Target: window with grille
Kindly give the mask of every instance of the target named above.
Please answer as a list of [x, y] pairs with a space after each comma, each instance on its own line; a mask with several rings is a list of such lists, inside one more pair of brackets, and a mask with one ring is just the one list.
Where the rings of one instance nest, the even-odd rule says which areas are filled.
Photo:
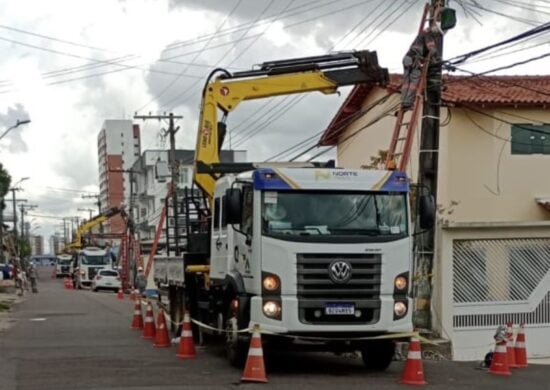
[[535, 125], [533, 124], [516, 124], [512, 126], [511, 133], [511, 153], [515, 155], [542, 154], [550, 154], [550, 124]]

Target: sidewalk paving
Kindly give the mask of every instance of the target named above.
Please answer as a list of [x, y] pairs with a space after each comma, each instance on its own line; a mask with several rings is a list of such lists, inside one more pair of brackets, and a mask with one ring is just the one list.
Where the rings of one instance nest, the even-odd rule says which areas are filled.
[[0, 333], [1, 333], [10, 328], [16, 321], [12, 315], [12, 310], [13, 305], [16, 305], [25, 300], [27, 293], [23, 296], [18, 296], [15, 288], [15, 284], [13, 280], [0, 280]]

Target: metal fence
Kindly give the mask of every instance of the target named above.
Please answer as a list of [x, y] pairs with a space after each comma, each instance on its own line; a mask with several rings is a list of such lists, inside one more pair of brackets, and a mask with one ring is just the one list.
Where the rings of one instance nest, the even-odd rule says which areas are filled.
[[511, 321], [529, 324], [550, 324], [550, 238], [532, 238], [525, 239], [454, 240], [453, 245], [453, 297], [455, 312], [453, 323], [455, 328], [492, 327]]

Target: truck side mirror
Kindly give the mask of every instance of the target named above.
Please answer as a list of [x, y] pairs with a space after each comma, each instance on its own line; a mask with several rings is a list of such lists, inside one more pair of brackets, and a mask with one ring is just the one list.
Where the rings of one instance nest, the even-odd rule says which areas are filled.
[[433, 195], [422, 195], [419, 199], [419, 221], [421, 229], [428, 230], [433, 228], [435, 220], [435, 201]]
[[226, 210], [226, 216], [228, 224], [241, 224], [242, 206], [242, 194], [241, 189], [237, 188], [231, 188], [226, 190], [224, 206]]

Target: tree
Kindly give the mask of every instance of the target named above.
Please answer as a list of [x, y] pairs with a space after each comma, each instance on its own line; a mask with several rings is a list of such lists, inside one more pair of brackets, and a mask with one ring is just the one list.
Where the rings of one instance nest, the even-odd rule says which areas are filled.
[[8, 193], [11, 183], [11, 177], [9, 173], [5, 169], [1, 163], [0, 164], [0, 196], [1, 206], [3, 210], [5, 206], [3, 200], [7, 193]]

